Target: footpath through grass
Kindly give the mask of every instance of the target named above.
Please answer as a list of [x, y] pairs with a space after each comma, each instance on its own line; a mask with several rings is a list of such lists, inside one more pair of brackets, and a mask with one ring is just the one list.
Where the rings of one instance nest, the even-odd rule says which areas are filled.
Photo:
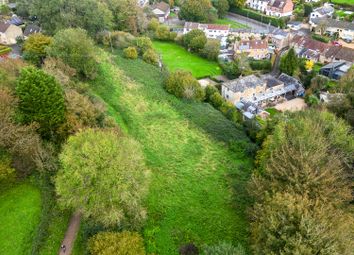
[[124, 121], [124, 125], [131, 136], [135, 137], [143, 146], [148, 166], [151, 171], [151, 181], [149, 194], [146, 202], [148, 211], [148, 220], [143, 232], [148, 252], [163, 255], [170, 255], [177, 254], [180, 246], [187, 243], [192, 242], [199, 246], [203, 244], [215, 244], [222, 240], [247, 245], [248, 227], [245, 212], [246, 201], [244, 189], [245, 183], [249, 176], [248, 167], [250, 163], [248, 158], [241, 153], [231, 152], [225, 143], [230, 140], [247, 140], [244, 132], [229, 121], [220, 113], [207, 104], [186, 102], [166, 93], [162, 86], [163, 76], [158, 69], [139, 60], [128, 60], [118, 56], [109, 61], [106, 53], [103, 53], [99, 76], [93, 85], [94, 92], [102, 98], [108, 105], [114, 118], [119, 121]]
[[208, 76], [212, 76], [221, 74], [221, 69], [217, 62], [207, 60], [189, 52], [184, 48], [174, 43], [170, 42], [166, 42], [154, 41], [153, 44], [154, 49], [160, 54], [161, 54], [163, 63], [165, 64], [170, 71], [174, 71], [177, 69], [181, 69], [189, 71], [193, 74], [194, 77], [199, 78]]
[[36, 228], [40, 220], [41, 208], [41, 195], [39, 189], [28, 182], [17, 184], [5, 190], [0, 190], [0, 255], [14, 255], [31, 254], [32, 242], [37, 228]]

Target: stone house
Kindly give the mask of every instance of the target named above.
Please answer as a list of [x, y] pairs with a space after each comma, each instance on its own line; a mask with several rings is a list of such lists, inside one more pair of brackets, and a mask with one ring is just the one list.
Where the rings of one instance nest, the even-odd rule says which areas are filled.
[[236, 41], [234, 45], [234, 49], [235, 55], [245, 53], [249, 58], [253, 58], [258, 60], [261, 59], [269, 58], [270, 57], [267, 40], [246, 40], [244, 41]]
[[311, 29], [316, 33], [318, 34], [327, 33], [330, 35], [337, 33], [339, 38], [345, 39], [349, 39], [354, 40], [354, 23], [338, 20], [326, 18], [315, 18], [310, 20]]
[[0, 44], [9, 45], [17, 44], [16, 43], [16, 39], [19, 37], [23, 37], [23, 33], [21, 28], [19, 27], [8, 23], [0, 22]]
[[152, 7], [152, 11], [157, 17], [160, 23], [164, 23], [168, 18], [168, 17], [170, 14], [170, 5], [164, 2], [160, 2], [158, 3], [153, 5]]
[[316, 18], [327, 18], [325, 17], [331, 18], [334, 12], [334, 9], [330, 4], [326, 3], [325, 2], [324, 6], [314, 9], [312, 13], [311, 11], [309, 18], [311, 19]]
[[270, 16], [280, 17], [284, 17], [291, 16], [294, 8], [294, 4], [293, 4], [292, 0], [271, 0], [268, 5], [266, 10], [266, 14]]

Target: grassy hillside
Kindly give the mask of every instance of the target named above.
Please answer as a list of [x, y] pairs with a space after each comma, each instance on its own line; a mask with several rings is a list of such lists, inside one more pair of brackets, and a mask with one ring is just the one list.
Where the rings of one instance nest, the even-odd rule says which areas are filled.
[[28, 183], [22, 183], [0, 192], [0, 255], [14, 255], [31, 254], [32, 241], [38, 224], [40, 219], [41, 203], [41, 198], [39, 189]]
[[[211, 244], [224, 240], [235, 243], [240, 242], [246, 246], [247, 232], [247, 223], [244, 213], [245, 207], [244, 190], [243, 186], [248, 177], [249, 173], [242, 165], [249, 165], [249, 161], [243, 154], [230, 151], [225, 142], [232, 140], [247, 140], [242, 130], [230, 122], [220, 113], [207, 104], [186, 102], [166, 93], [162, 86], [163, 77], [158, 69], [139, 60], [127, 60], [117, 56], [110, 61], [105, 57], [101, 65], [99, 77], [93, 85], [94, 92], [102, 98], [108, 105], [111, 115], [134, 137], [143, 145], [147, 163], [151, 171], [151, 179], [150, 190], [147, 201], [148, 215], [148, 221], [144, 229], [144, 235], [148, 251], [163, 255], [177, 254], [178, 247], [184, 243], [193, 242], [199, 245], [206, 243]], [[238, 186], [238, 191], [234, 190], [232, 185]]]
[[156, 51], [161, 54], [163, 63], [166, 65], [169, 70], [173, 71], [177, 69], [183, 69], [189, 71], [197, 78], [216, 75], [221, 74], [221, 69], [217, 62], [207, 60], [189, 52], [182, 47], [174, 43], [168, 42], [164, 42], [154, 41], [153, 46]]

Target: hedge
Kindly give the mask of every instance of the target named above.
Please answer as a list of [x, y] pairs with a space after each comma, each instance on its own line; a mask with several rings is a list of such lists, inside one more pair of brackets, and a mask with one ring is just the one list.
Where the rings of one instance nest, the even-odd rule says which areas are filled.
[[4, 48], [1, 47], [0, 50], [0, 55], [3, 55], [8, 53], [12, 51], [12, 49], [8, 47]]
[[331, 40], [330, 39], [326, 37], [316, 34], [313, 34], [312, 37], [312, 39], [322, 42], [327, 43]]
[[250, 66], [252, 69], [253, 70], [270, 71], [272, 67], [271, 61], [269, 60], [257, 60], [252, 59], [250, 60], [249, 61]]
[[233, 13], [234, 13], [259, 21], [266, 24], [270, 24], [276, 27], [285, 28], [286, 24], [284, 18], [279, 18], [271, 17], [249, 9], [245, 9], [233, 7], [229, 10]]

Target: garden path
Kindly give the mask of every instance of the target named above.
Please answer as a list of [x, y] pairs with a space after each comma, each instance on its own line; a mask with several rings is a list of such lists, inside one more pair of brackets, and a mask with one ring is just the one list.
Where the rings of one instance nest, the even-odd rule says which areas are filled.
[[70, 220], [69, 225], [66, 232], [63, 240], [60, 246], [65, 245], [65, 249], [64, 250], [61, 246], [59, 253], [59, 255], [70, 255], [75, 242], [76, 237], [79, 230], [81, 218], [81, 213], [77, 211], [72, 216]]

